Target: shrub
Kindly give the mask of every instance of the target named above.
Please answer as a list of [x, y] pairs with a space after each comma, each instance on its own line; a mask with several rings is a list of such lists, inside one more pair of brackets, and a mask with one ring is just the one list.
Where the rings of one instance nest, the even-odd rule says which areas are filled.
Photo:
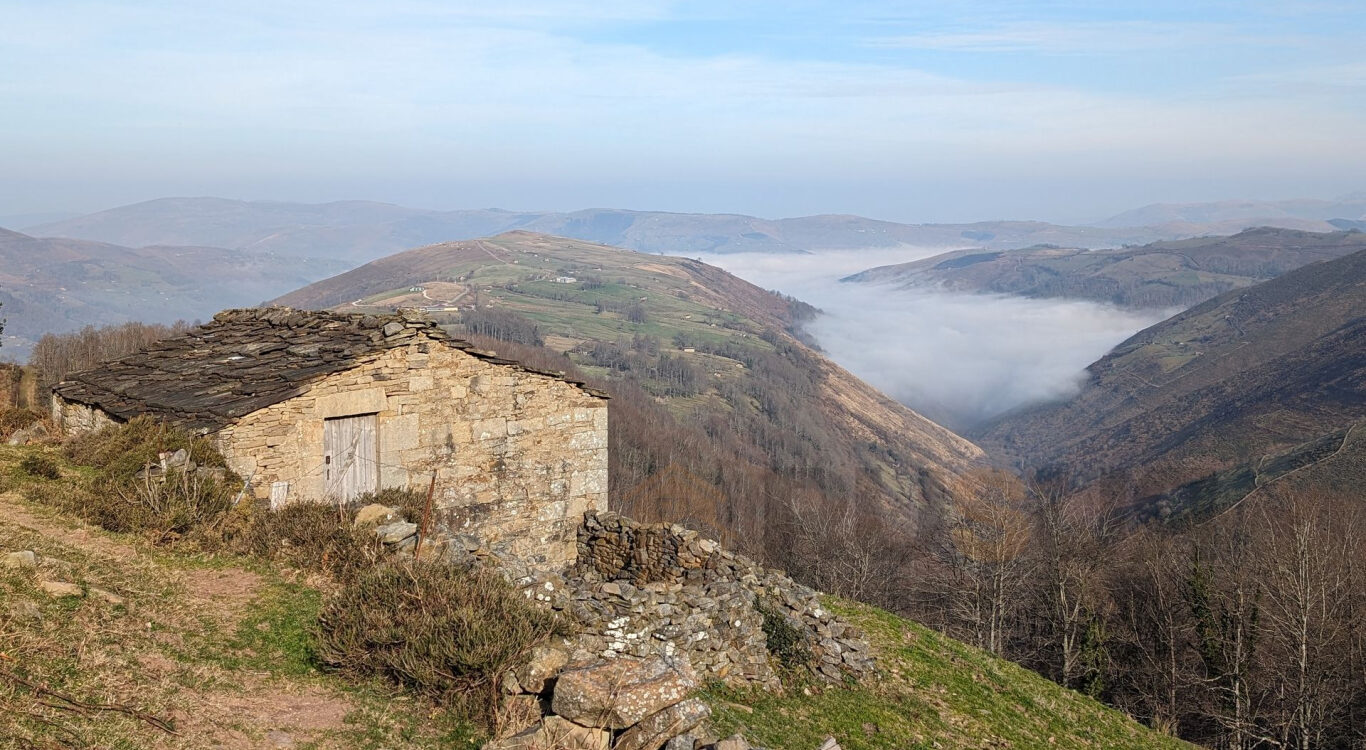
[[209, 439], [191, 435], [185, 431], [154, 420], [148, 417], [137, 417], [124, 424], [111, 426], [72, 437], [65, 445], [65, 454], [75, 463], [96, 467], [108, 478], [120, 480], [132, 479], [147, 466], [159, 464], [159, 454], [184, 449], [197, 465], [223, 469], [227, 464]]
[[6, 439], [16, 431], [29, 426], [43, 419], [42, 415], [35, 411], [24, 408], [0, 408], [0, 439]]
[[220, 548], [238, 554], [276, 561], [288, 566], [327, 575], [339, 582], [351, 581], [361, 571], [373, 565], [382, 555], [381, 546], [372, 532], [353, 529], [353, 514], [326, 503], [298, 502], [273, 510], [263, 510], [246, 506], [230, 515], [215, 540]]
[[[66, 443], [64, 451], [73, 462], [98, 468], [98, 474], [88, 488], [74, 485], [61, 492], [44, 492], [37, 498], [65, 508], [110, 531], [146, 533], [158, 542], [203, 536], [221, 523], [231, 509], [237, 492], [237, 478], [224, 470], [225, 462], [209, 440], [146, 418], [137, 418], [127, 423], [76, 436]], [[160, 475], [152, 468], [160, 466], [160, 454], [185, 449], [197, 466], [220, 469], [211, 471], [170, 468]]]
[[364, 571], [326, 605], [319, 617], [318, 659], [322, 665], [354, 678], [381, 676], [459, 708], [470, 718], [490, 726], [497, 711], [499, 679], [504, 672], [519, 665], [534, 646], [564, 631], [562, 621], [516, 592], [498, 573], [484, 568], [466, 569], [442, 563], [405, 561], [382, 564]]
[[55, 480], [61, 478], [61, 473], [56, 463], [48, 457], [34, 452], [23, 457], [19, 464], [19, 468], [30, 476], [51, 480]]

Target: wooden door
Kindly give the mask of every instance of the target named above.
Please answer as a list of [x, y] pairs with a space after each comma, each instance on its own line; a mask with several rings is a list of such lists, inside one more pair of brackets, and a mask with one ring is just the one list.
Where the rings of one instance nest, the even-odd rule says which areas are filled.
[[327, 499], [335, 501], [348, 501], [363, 493], [376, 491], [378, 487], [378, 451], [377, 414], [355, 416], [327, 419], [324, 425], [324, 458]]

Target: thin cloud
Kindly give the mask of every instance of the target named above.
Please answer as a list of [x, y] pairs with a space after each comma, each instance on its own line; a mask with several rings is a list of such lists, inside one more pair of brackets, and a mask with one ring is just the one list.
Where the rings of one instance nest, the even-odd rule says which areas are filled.
[[969, 31], [942, 31], [877, 38], [870, 41], [872, 46], [982, 53], [1011, 53], [1030, 52], [1054, 55], [1115, 55], [1177, 48], [1197, 44], [1222, 44], [1237, 41], [1254, 41], [1227, 26], [1214, 24], [1136, 21], [1085, 22], [1059, 21], [1055, 22], [1022, 22]]

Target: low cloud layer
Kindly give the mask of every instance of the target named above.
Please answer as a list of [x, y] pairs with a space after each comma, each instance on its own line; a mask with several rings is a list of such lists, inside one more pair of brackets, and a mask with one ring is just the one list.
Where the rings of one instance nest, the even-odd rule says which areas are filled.
[[931, 256], [943, 250], [907, 248], [893, 251], [818, 254], [800, 257], [744, 254], [703, 258], [756, 284], [792, 295], [821, 308], [825, 313], [807, 327], [834, 361], [908, 406], [952, 428], [966, 430], [1006, 411], [1033, 403], [1067, 397], [1080, 387], [1085, 367], [1132, 334], [1167, 317], [1169, 313], [1129, 310], [1083, 301], [1030, 299], [1010, 296], [951, 293], [838, 282], [839, 277], [870, 266]]

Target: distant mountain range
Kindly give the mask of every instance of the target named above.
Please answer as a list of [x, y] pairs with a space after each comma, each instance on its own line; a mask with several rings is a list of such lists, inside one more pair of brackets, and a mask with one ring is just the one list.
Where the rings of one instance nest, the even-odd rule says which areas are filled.
[[224, 306], [256, 303], [343, 267], [334, 261], [312, 260], [306, 263], [272, 254], [208, 247], [154, 245], [137, 249], [113, 244], [61, 238], [39, 238], [0, 229], [0, 317], [7, 319], [1, 356], [24, 358], [28, 349], [43, 333], [70, 331], [89, 324], [111, 324], [127, 321], [168, 322], [206, 317]]
[[1366, 429], [1361, 429], [1366, 418], [1366, 249], [1341, 258], [1310, 264], [1263, 283], [1220, 295], [1135, 335], [1088, 368], [1088, 381], [1076, 397], [1007, 416], [974, 435], [985, 449], [1022, 466], [1055, 468], [1081, 480], [1109, 479], [1111, 495], [1129, 495], [1142, 511], [1172, 513], [1217, 511], [1262, 485], [1295, 471], [1300, 480], [1314, 477], [1311, 467], [1331, 458], [1336, 463], [1315, 480], [1323, 487], [1366, 475]]
[[1174, 204], [1154, 204], [1123, 212], [1096, 224], [1103, 227], [1161, 226], [1175, 229], [1183, 225], [1198, 225], [1204, 228], [1201, 233], [1224, 234], [1235, 232], [1245, 227], [1265, 225], [1327, 232], [1329, 227], [1324, 225], [1334, 220], [1366, 220], [1366, 195], [1357, 194], [1334, 200], [1299, 199], [1274, 201], [1236, 200]]
[[1266, 227], [1247, 230], [1228, 237], [1207, 237], [1155, 243], [1138, 247], [1102, 250], [1048, 247], [993, 251], [982, 249], [956, 251], [913, 262], [873, 268], [845, 278], [846, 282], [892, 284], [907, 288], [928, 287], [967, 292], [1015, 294], [1032, 297], [1086, 299], [1133, 307], [1169, 308], [1190, 306], [1232, 289], [1249, 286], [1313, 262], [1344, 256], [1366, 248], [1366, 235], [1358, 231], [1323, 233]]
[[439, 211], [360, 201], [314, 204], [230, 200], [214, 198], [167, 198], [121, 207], [71, 219], [24, 228], [29, 234], [84, 239], [137, 247], [156, 244], [210, 246], [270, 252], [297, 257], [328, 257], [357, 265], [421, 245], [482, 237], [518, 229], [613, 245], [646, 252], [682, 255], [747, 252], [796, 253], [906, 246], [1015, 248], [1044, 243], [1081, 247], [1108, 247], [1190, 236], [1201, 230], [1188, 227], [1175, 231], [1160, 228], [1074, 227], [1027, 221], [991, 221], [963, 224], [902, 224], [839, 214], [772, 220], [733, 214], [693, 214], [594, 208], [570, 213], [505, 211], [496, 209]]

